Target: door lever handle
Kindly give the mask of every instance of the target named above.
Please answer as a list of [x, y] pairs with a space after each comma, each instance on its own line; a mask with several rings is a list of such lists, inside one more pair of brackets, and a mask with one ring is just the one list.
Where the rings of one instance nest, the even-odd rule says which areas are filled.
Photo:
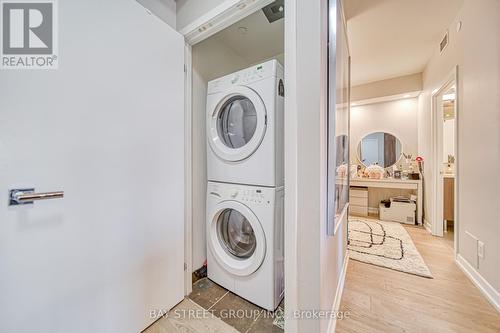
[[45, 192], [35, 193], [35, 188], [29, 188], [27, 189], [11, 189], [9, 193], [9, 206], [17, 205], [32, 204], [34, 203], [34, 201], [51, 199], [64, 198], [64, 191]]

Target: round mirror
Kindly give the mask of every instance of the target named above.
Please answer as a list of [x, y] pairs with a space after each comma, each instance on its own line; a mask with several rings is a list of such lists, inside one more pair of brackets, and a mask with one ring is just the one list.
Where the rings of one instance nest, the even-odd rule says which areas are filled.
[[358, 159], [364, 166], [379, 165], [384, 168], [390, 167], [398, 162], [402, 154], [402, 143], [398, 138], [391, 134], [383, 132], [374, 132], [376, 133], [371, 133], [365, 136], [358, 145]]

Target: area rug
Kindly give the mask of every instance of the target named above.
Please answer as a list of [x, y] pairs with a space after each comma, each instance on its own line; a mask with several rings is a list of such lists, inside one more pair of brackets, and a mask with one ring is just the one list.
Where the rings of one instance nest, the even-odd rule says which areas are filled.
[[428, 278], [432, 278], [432, 274], [412, 241], [410, 236], [401, 224], [394, 222], [385, 222], [377, 220], [362, 219], [357, 218], [348, 220], [348, 242], [349, 258], [355, 260], [412, 274]]

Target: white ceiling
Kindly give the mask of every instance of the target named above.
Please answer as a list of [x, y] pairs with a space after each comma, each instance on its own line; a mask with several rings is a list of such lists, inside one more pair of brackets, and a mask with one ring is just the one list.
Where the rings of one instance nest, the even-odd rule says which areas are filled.
[[344, 9], [346, 14], [348, 35], [352, 62], [351, 77], [352, 84], [356, 85], [411, 74], [422, 72], [433, 53], [439, 47], [439, 43], [449, 25], [455, 17], [464, 0], [344, 0]]
[[[262, 60], [271, 58], [284, 53], [284, 20], [281, 19], [270, 24], [261, 9], [223, 30], [210, 38], [216, 38], [248, 62], [253, 64]], [[246, 32], [242, 32], [240, 28], [246, 28]]]

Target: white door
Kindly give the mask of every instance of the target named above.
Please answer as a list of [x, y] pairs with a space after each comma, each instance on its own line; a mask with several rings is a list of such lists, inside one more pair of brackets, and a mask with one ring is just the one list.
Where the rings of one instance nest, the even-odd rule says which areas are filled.
[[227, 161], [240, 161], [245, 159], [252, 155], [259, 147], [265, 135], [267, 123], [267, 118], [265, 105], [259, 95], [253, 90], [247, 87], [241, 86], [237, 86], [232, 88], [230, 93], [224, 96], [217, 104], [214, 109], [209, 111], [207, 122], [209, 139], [209, 143], [213, 151], [221, 158]]
[[[137, 333], [151, 323], [150, 311], [169, 309], [183, 299], [184, 219], [184, 111], [183, 37], [132, 0], [88, 0], [84, 1], [59, 1], [59, 70], [12, 70], [0, 72], [0, 332], [75, 333]], [[8, 189], [35, 188], [35, 192], [64, 191], [64, 198], [40, 201], [28, 205], [8, 206]]]
[[379, 140], [374, 138], [365, 138], [362, 142], [362, 148], [361, 146], [362, 152], [362, 163], [367, 166], [369, 166], [375, 163], [379, 163], [380, 159], [379, 152]]

